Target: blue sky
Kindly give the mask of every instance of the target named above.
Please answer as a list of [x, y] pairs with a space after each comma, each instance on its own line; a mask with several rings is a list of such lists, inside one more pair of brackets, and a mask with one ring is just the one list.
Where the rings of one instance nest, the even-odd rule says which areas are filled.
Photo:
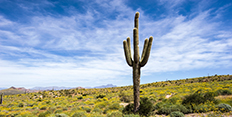
[[142, 68], [141, 79], [141, 84], [169, 80], [181, 79], [205, 76], [219, 74], [232, 74], [232, 14], [232, 0], [142, 0], [69, 0], [65, 1], [47, 0], [39, 0], [35, 1], [27, 0], [0, 0], [0, 87], [10, 87], [10, 86], [30, 88], [36, 86], [47, 86], [90, 87], [108, 84], [112, 84], [120, 86], [132, 85], [132, 68], [127, 65], [124, 55], [123, 48], [123, 42], [129, 35], [132, 39], [134, 14], [138, 11], [140, 14], [139, 22], [140, 54], [141, 54], [144, 39], [153, 36], [154, 38], [150, 57], [148, 63]]

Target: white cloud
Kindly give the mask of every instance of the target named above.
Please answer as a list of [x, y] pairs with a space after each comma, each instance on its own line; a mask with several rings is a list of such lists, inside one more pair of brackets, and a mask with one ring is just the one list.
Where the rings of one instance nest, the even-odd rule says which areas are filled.
[[[225, 31], [227, 30], [221, 31], [217, 29], [221, 25], [220, 22], [216, 23], [209, 20], [209, 13], [207, 10], [206, 12], [202, 12], [197, 16], [190, 20], [185, 21], [182, 16], [180, 21], [178, 23], [174, 23], [173, 27], [170, 31], [163, 35], [155, 38], [151, 57], [147, 66], [144, 71], [151, 72], [161, 72], [172, 71], [187, 70], [205, 68], [214, 68], [227, 67], [231, 67], [231, 54], [227, 53], [231, 51], [232, 46], [231, 45], [231, 31]], [[169, 22], [166, 22], [166, 25], [169, 25]], [[159, 46], [155, 48], [154, 46]], [[154, 25], [157, 23], [153, 23]], [[163, 19], [166, 20], [168, 19]], [[159, 22], [161, 21], [156, 21]]]

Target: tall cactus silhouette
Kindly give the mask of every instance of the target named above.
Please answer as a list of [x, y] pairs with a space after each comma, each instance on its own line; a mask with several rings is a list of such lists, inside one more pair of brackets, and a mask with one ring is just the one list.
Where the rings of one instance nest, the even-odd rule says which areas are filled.
[[144, 45], [142, 55], [140, 60], [139, 51], [139, 33], [138, 29], [139, 25], [139, 12], [136, 12], [135, 17], [134, 23], [133, 36], [134, 41], [133, 39], [134, 57], [132, 61], [131, 50], [130, 38], [128, 36], [127, 40], [124, 40], [123, 43], [124, 51], [126, 60], [128, 65], [133, 68], [133, 80], [134, 98], [134, 113], [138, 111], [139, 110], [140, 102], [139, 104], [140, 96], [140, 71], [141, 67], [142, 67], [147, 63], [150, 53], [153, 39], [152, 35], [151, 38], [150, 36], [148, 41], [147, 37], [144, 42]]

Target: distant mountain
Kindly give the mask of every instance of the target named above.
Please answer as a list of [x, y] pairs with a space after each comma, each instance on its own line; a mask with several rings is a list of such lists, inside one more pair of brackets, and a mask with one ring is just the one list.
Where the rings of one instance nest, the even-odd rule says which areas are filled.
[[117, 87], [116, 85], [110, 84], [106, 84], [108, 85], [104, 85], [93, 87], [96, 88], [104, 88]]
[[38, 90], [42, 91], [47, 90], [58, 90], [67, 89], [71, 89], [75, 87], [61, 87], [55, 86], [51, 86], [49, 87], [36, 87], [29, 89], [32, 90]]
[[5, 95], [10, 95], [17, 94], [21, 94], [31, 92], [29, 89], [25, 89], [24, 87], [17, 88], [12, 86], [13, 87], [11, 87], [7, 89], [0, 90], [0, 93], [3, 93]]

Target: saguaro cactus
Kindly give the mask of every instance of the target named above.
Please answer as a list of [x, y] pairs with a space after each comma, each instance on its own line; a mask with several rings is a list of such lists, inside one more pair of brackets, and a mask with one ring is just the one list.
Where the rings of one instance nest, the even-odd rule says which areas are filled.
[[135, 17], [134, 23], [133, 36], [134, 40], [133, 41], [134, 47], [133, 45], [134, 51], [134, 60], [132, 60], [131, 51], [131, 47], [130, 40], [129, 36], [126, 41], [125, 39], [123, 42], [124, 51], [126, 60], [128, 65], [133, 68], [133, 80], [134, 98], [134, 113], [138, 111], [139, 110], [140, 102], [139, 104], [140, 96], [140, 91], [139, 93], [140, 87], [140, 71], [141, 67], [143, 67], [147, 62], [149, 57], [152, 44], [153, 39], [152, 35], [151, 38], [150, 36], [148, 41], [147, 37], [144, 42], [144, 45], [142, 55], [140, 60], [139, 51], [139, 33], [138, 29], [139, 25], [139, 12], [136, 12]]

